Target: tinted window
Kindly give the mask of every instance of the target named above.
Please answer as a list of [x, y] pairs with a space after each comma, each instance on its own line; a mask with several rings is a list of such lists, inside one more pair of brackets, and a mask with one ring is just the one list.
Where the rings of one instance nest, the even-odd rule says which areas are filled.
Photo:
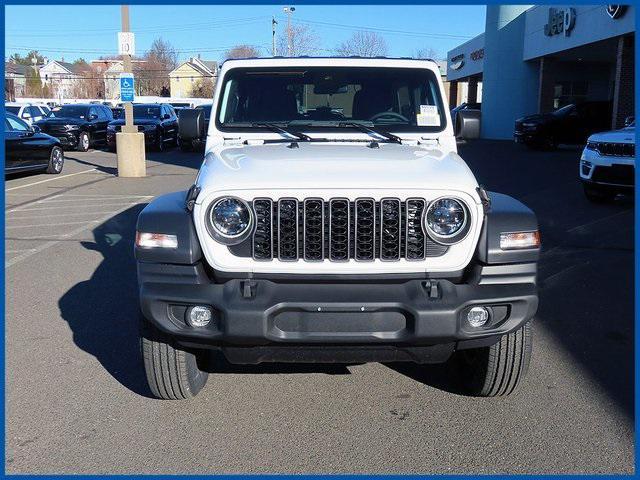
[[161, 110], [160, 106], [154, 106], [134, 105], [133, 110], [134, 118], [159, 119], [161, 114]]
[[106, 107], [102, 107], [101, 109], [103, 113], [104, 118], [110, 121], [111, 120], [113, 120], [113, 116], [110, 108]]
[[21, 120], [17, 118], [13, 117], [8, 117], [6, 118], [12, 130], [17, 131], [25, 131], [29, 130], [29, 128], [28, 124]]
[[70, 118], [85, 119], [87, 115], [87, 107], [82, 106], [70, 105], [66, 105], [59, 107], [55, 108], [50, 112], [49, 116], [56, 117], [63, 117]]
[[10, 113], [17, 115], [19, 113], [20, 107], [18, 106], [5, 106], [5, 110]]
[[393, 131], [439, 131], [444, 128], [446, 117], [437, 79], [432, 71], [420, 68], [348, 67], [301, 67], [241, 68], [232, 70], [225, 76], [219, 107], [220, 116], [216, 119], [221, 129], [251, 127], [252, 123], [274, 122], [320, 128], [339, 127], [341, 122], [356, 121], [374, 125], [385, 125]]
[[40, 108], [45, 116], [50, 112], [50, 109], [48, 107], [44, 106], [40, 106], [39, 108]]
[[30, 113], [32, 117], [38, 117], [42, 116], [42, 113], [39, 108], [35, 106], [31, 106], [30, 108], [29, 106]]

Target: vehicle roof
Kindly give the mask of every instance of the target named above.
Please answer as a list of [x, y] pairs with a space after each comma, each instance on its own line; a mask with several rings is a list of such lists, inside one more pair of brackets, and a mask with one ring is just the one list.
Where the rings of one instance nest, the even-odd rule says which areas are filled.
[[11, 102], [5, 102], [5, 107], [7, 106], [18, 107], [29, 106], [31, 105], [27, 103]]
[[276, 57], [249, 58], [243, 59], [230, 59], [223, 62], [221, 66], [221, 70], [227, 70], [231, 68], [258, 66], [307, 66], [328, 67], [337, 66], [372, 67], [413, 68], [427, 68], [435, 72], [440, 75], [437, 62], [431, 59], [416, 59], [408, 57], [363, 57], [359, 56], [341, 57], [313, 57], [309, 56], [289, 57], [276, 56]]
[[67, 104], [60, 105], [57, 107], [65, 107], [69, 106], [80, 107], [84, 107], [86, 108], [98, 106], [97, 104], [83, 103], [71, 103]]

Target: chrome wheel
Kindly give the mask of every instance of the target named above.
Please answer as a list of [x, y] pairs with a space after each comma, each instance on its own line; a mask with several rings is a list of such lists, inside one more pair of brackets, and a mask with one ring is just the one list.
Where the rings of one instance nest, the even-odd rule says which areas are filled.
[[58, 174], [62, 171], [64, 163], [64, 156], [63, 152], [61, 148], [56, 146], [52, 148], [49, 162], [47, 166], [47, 173], [54, 174]]

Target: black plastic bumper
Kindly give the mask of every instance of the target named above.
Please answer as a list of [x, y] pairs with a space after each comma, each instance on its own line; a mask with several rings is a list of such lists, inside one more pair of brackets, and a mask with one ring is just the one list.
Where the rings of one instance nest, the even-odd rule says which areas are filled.
[[[518, 328], [534, 316], [538, 302], [535, 280], [535, 263], [515, 265], [478, 267], [469, 283], [455, 284], [448, 280], [414, 280], [353, 283], [347, 282], [282, 282], [233, 279], [221, 284], [211, 283], [201, 264], [189, 266], [138, 263], [141, 305], [144, 316], [179, 343], [193, 347], [221, 347], [229, 359], [238, 363], [256, 363], [262, 361], [377, 361], [410, 360], [424, 362], [444, 361], [456, 348], [470, 348], [494, 343], [501, 336]], [[208, 327], [194, 328], [187, 325], [186, 316], [190, 305], [209, 305], [214, 311], [214, 320]], [[478, 305], [489, 307], [490, 320], [484, 327], [472, 328], [466, 320], [468, 309]]]

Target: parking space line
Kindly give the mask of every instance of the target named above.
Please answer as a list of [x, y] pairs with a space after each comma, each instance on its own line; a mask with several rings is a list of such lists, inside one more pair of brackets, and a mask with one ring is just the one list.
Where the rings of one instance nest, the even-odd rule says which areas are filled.
[[[109, 212], [96, 220], [91, 222], [87, 222], [80, 227], [60, 236], [59, 239], [46, 242], [36, 247], [30, 251], [25, 252], [5, 262], [5, 268], [10, 267], [32, 256], [58, 244], [67, 239], [73, 236], [81, 233], [93, 227], [97, 223], [101, 223], [106, 221], [110, 218], [123, 212], [137, 203], [131, 203], [117, 210]], [[152, 196], [148, 196], [145, 198], [152, 198]]]
[[57, 223], [41, 224], [23, 225], [9, 226], [5, 226], [5, 229], [30, 228], [45, 227], [59, 226], [72, 225], [84, 224], [89, 223], [94, 223], [97, 221], [94, 220], [90, 221], [66, 222]]
[[[56, 206], [49, 206], [34, 208], [22, 208], [19, 210], [15, 210], [18, 212], [38, 211], [45, 210], [53, 210], [82, 208], [93, 207], [97, 207], [118, 206], [127, 204], [132, 202], [130, 200], [129, 202], [109, 203], [100, 203], [92, 205], [88, 205], [84, 202], [82, 205], [66, 206], [62, 205]], [[38, 205], [47, 205], [49, 202], [44, 202]], [[12, 213], [11, 211], [7, 213]]]
[[[65, 217], [74, 216], [97, 215], [108, 212], [104, 210], [97, 210], [99, 211], [82, 212], [72, 213], [56, 214], [50, 215], [52, 214], [35, 215], [16, 217], [6, 218], [6, 221], [28, 220], [40, 218]], [[135, 202], [124, 205], [127, 206], [138, 205]], [[20, 211], [16, 213], [23, 213]]]
[[96, 171], [98, 169], [94, 168], [61, 176], [57, 176], [43, 180], [10, 188], [6, 189], [5, 188], [5, 192], [13, 191], [19, 189], [28, 187], [56, 180], [86, 173]]

